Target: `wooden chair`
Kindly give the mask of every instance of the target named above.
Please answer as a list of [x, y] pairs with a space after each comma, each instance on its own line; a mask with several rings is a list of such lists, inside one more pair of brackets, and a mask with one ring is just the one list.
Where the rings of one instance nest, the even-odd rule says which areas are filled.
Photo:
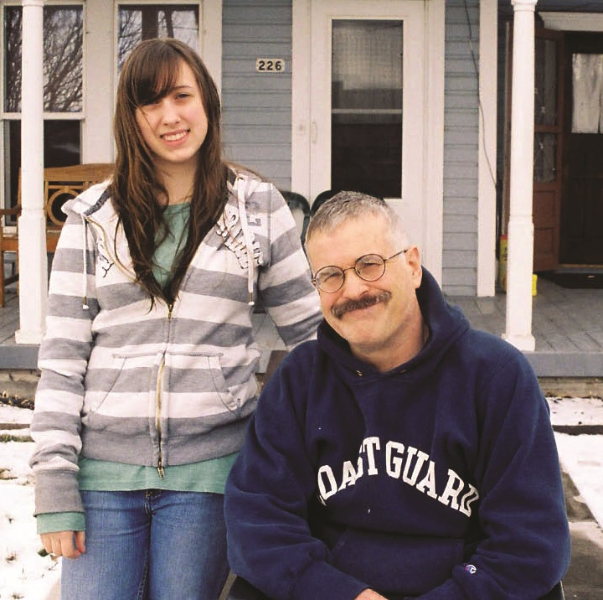
[[[61, 167], [53, 167], [44, 169], [44, 188], [45, 210], [47, 222], [46, 237], [47, 253], [55, 253], [58, 240], [65, 218], [61, 210], [62, 205], [68, 200], [77, 196], [90, 186], [105, 180], [113, 173], [113, 164], [107, 163], [92, 163]], [[16, 221], [14, 231], [4, 231], [4, 225], [3, 221], [0, 225], [0, 307], [4, 305], [4, 299], [5, 287], [18, 280], [18, 243], [19, 235]], [[16, 206], [8, 209], [0, 209], [0, 219], [11, 216], [16, 219], [21, 212], [21, 172], [19, 176], [18, 201]], [[9, 277], [5, 277], [4, 270], [4, 256], [5, 252], [15, 253], [15, 271]]]

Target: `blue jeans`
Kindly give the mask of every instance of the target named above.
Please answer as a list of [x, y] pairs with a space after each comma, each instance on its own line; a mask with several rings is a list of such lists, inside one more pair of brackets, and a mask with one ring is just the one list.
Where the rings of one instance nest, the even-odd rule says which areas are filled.
[[127, 492], [108, 492], [86, 491], [82, 492], [86, 518], [86, 553], [78, 559], [62, 559], [61, 600], [217, 600], [226, 580], [229, 570], [226, 555], [226, 533], [223, 512], [223, 495], [209, 493], [146, 490]]

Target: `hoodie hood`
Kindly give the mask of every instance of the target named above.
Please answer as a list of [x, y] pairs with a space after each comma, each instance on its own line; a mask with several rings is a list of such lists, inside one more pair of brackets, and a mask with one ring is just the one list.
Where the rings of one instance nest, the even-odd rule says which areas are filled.
[[84, 310], [89, 311], [88, 296], [88, 280], [87, 276], [88, 264], [88, 251], [92, 249], [92, 241], [88, 233], [89, 224], [88, 219], [89, 215], [98, 213], [107, 223], [113, 221], [115, 224], [113, 228], [115, 228], [118, 220], [115, 212], [111, 203], [107, 201], [109, 197], [108, 187], [110, 183], [110, 179], [106, 181], [92, 186], [74, 199], [67, 202], [62, 206], [62, 211], [67, 215], [71, 212], [80, 216], [83, 225], [82, 234], [83, 238], [82, 251], [83, 264], [82, 275], [82, 306]]
[[[465, 332], [469, 329], [469, 323], [460, 309], [446, 302], [435, 279], [427, 269], [423, 267], [422, 283], [416, 292], [420, 308], [424, 319], [429, 329], [429, 337], [420, 352], [407, 362], [392, 369], [389, 373], [409, 372], [422, 373], [425, 368], [432, 369], [434, 365], [447, 351], [450, 346]], [[385, 376], [374, 367], [354, 356], [351, 351], [348, 342], [333, 330], [324, 318], [318, 330], [318, 343], [322, 350], [332, 357], [342, 369], [355, 377], [360, 373], [364, 375]]]
[[[230, 170], [227, 183], [229, 198], [215, 228], [228, 246], [235, 251], [239, 260], [247, 269], [248, 293], [248, 304], [252, 307], [255, 303], [254, 295], [255, 265], [262, 266], [262, 259], [260, 247], [249, 226], [247, 215], [247, 201], [261, 184], [260, 180], [247, 174]], [[102, 230], [105, 240], [119, 240], [117, 233], [119, 217], [110, 199], [108, 188], [110, 182], [106, 181], [89, 188], [76, 198], [67, 202], [62, 208], [65, 213], [73, 212], [82, 218], [84, 242], [83, 261], [84, 265], [82, 291], [84, 309], [88, 311], [87, 296], [87, 280], [86, 276], [88, 253], [93, 247], [93, 241], [88, 234], [89, 224], [94, 224]], [[131, 268], [126, 266], [129, 262], [119, 258], [123, 251], [128, 257], [127, 242], [124, 238], [114, 246], [117, 253], [114, 260], [135, 279], [135, 274]]]

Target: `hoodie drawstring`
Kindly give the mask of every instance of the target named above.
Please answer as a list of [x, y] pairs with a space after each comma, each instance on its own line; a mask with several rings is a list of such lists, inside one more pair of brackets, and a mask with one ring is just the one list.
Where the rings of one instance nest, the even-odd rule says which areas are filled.
[[249, 179], [246, 186], [240, 185], [237, 186], [237, 194], [240, 218], [240, 223], [243, 234], [248, 260], [248, 306], [254, 306], [255, 302], [253, 297], [254, 287], [254, 266], [253, 237], [249, 229], [246, 212], [245, 201], [247, 196], [247, 192], [250, 188], [251, 180]]
[[87, 264], [88, 260], [87, 243], [88, 236], [87, 235], [88, 223], [86, 217], [83, 215], [81, 215], [83, 226], [83, 270], [82, 293], [82, 306], [83, 310], [89, 310], [87, 299], [88, 276], [87, 273]]

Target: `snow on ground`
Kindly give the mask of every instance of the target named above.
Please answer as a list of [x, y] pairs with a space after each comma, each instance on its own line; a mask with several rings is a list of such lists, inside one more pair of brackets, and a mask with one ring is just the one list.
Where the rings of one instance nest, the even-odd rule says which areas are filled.
[[[34, 496], [32, 475], [27, 462], [33, 450], [33, 443], [29, 441], [8, 441], [0, 444], [0, 600], [45, 600], [60, 577], [60, 562], [48, 556], [42, 557], [37, 553], [42, 547], [36, 532], [33, 514]], [[597, 521], [603, 528], [603, 434], [591, 435], [571, 435], [567, 433], [555, 433], [563, 469], [568, 472]], [[594, 398], [549, 398], [552, 425], [603, 426], [603, 400]], [[16, 424], [27, 426], [33, 414], [31, 410], [7, 406], [0, 404], [0, 424]], [[13, 429], [0, 429], [0, 436], [4, 439], [8, 436], [25, 438], [29, 437], [29, 428]]]
[[[36, 531], [35, 519], [33, 515], [34, 496], [33, 477], [27, 463], [33, 448], [33, 443], [29, 442], [10, 441], [0, 444], [0, 600], [43, 600], [60, 576], [60, 563], [49, 556], [43, 557], [37, 553], [42, 547]], [[0, 405], [0, 423], [17, 423], [28, 424], [32, 414], [31, 410]], [[29, 429], [0, 429], [0, 436], [29, 436]]]

